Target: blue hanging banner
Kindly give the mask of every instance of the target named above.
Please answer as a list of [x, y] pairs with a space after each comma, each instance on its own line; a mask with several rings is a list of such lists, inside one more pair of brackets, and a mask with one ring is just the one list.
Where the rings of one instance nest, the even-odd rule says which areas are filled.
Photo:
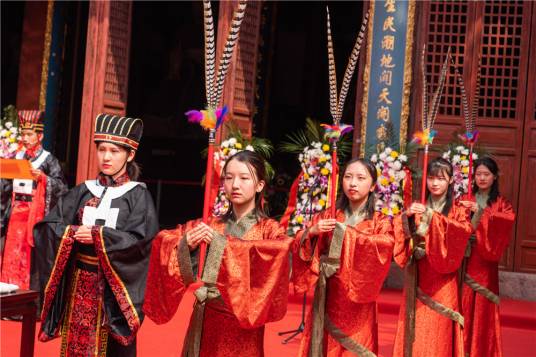
[[48, 150], [53, 151], [53, 144], [55, 141], [55, 124], [58, 113], [59, 98], [61, 91], [61, 77], [63, 66], [63, 55], [65, 32], [65, 19], [64, 14], [65, 2], [49, 0], [47, 14], [47, 26], [45, 34], [45, 49], [43, 65], [43, 71], [41, 83], [40, 104], [40, 108], [45, 111], [44, 122], [45, 126], [43, 142], [43, 146]]
[[387, 146], [400, 150], [406, 143], [408, 120], [410, 109], [410, 92], [412, 76], [412, 53], [414, 28], [415, 0], [383, 0], [381, 1], [370, 1], [370, 20], [368, 26], [368, 32], [366, 66], [364, 72], [364, 89], [362, 109], [361, 154], [368, 157], [373, 153], [382, 151]]

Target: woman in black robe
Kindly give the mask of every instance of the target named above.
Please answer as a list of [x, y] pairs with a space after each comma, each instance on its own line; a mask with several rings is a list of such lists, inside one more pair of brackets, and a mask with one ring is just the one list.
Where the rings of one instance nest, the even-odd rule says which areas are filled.
[[39, 254], [38, 261], [43, 301], [42, 321], [39, 339], [45, 341], [62, 335], [61, 356], [136, 356], [135, 337], [144, 317], [141, 309], [143, 301], [152, 239], [158, 230], [157, 216], [151, 196], [144, 184], [135, 181], [140, 173], [133, 159], [143, 130], [142, 120], [102, 114], [97, 117], [94, 139], [97, 145], [97, 156], [100, 173], [97, 180], [91, 180], [77, 186], [60, 199], [56, 207], [34, 229]]

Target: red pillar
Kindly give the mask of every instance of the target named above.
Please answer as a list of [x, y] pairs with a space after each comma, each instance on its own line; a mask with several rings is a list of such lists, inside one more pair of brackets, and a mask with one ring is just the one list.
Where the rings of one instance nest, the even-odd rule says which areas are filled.
[[98, 114], [103, 113], [122, 115], [126, 114], [128, 86], [128, 74], [132, 2], [128, 1], [91, 1], [89, 11], [86, 52], [81, 118], [77, 173], [77, 184], [97, 175], [96, 150], [93, 140], [93, 134], [95, 119]]
[[19, 109], [36, 109], [40, 108], [39, 102], [42, 73], [43, 57], [44, 52], [48, 2], [44, 1], [35, 2], [31, 1], [26, 1], [25, 8], [21, 45], [18, 85], [16, 107]]
[[[243, 134], [249, 138], [252, 134], [252, 119], [255, 113], [255, 98], [259, 37], [262, 3], [261, 1], [250, 1], [247, 5], [245, 16], [242, 23], [238, 40], [226, 78], [222, 98], [223, 104], [228, 106], [230, 115]], [[217, 38], [217, 57], [221, 56], [232, 19], [234, 11], [237, 7], [237, 1], [220, 1]], [[226, 135], [225, 131], [221, 131], [222, 135]]]

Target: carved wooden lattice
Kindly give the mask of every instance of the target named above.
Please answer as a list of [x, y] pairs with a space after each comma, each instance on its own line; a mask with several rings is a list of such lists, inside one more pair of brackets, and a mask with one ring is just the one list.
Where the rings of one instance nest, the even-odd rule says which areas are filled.
[[249, 2], [246, 11], [245, 17], [241, 26], [239, 42], [236, 54], [234, 88], [233, 96], [234, 106], [234, 110], [249, 116], [253, 115], [255, 90], [256, 63], [257, 59], [260, 16], [260, 12], [261, 2]]
[[[435, 88], [438, 83], [442, 65], [450, 45], [452, 56], [459, 70], [463, 73], [464, 55], [466, 51], [466, 38], [468, 18], [468, 5], [466, 1], [433, 1], [430, 5], [426, 65], [426, 73], [428, 82]], [[439, 109], [439, 115], [455, 116], [458, 117], [462, 115], [461, 98], [461, 94], [456, 83], [456, 79], [454, 75], [449, 75], [446, 79], [442, 100]]]
[[121, 103], [126, 103], [128, 84], [128, 61], [130, 38], [130, 20], [131, 2], [115, 1], [110, 2], [109, 33], [106, 64], [104, 94], [105, 99]]
[[521, 52], [523, 13], [523, 1], [494, 1], [485, 3], [484, 8], [482, 45], [481, 84], [479, 117], [491, 119], [516, 119], [516, 110], [518, 95], [519, 72]]

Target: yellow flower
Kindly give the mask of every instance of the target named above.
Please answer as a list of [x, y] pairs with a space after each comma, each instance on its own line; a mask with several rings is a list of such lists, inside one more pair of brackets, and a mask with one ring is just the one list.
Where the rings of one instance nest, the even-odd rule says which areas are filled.
[[330, 146], [328, 144], [324, 144], [322, 145], [322, 149], [324, 152], [328, 152], [330, 150]]
[[389, 180], [387, 178], [383, 177], [380, 180], [380, 184], [383, 186], [387, 186], [389, 184]]
[[327, 157], [325, 156], [323, 156], [319, 158], [319, 162], [322, 163], [326, 162], [327, 161]]
[[300, 215], [296, 217], [296, 222], [300, 224], [303, 222], [303, 216]]
[[389, 211], [387, 207], [383, 207], [381, 210], [381, 212], [385, 215], [386, 215], [390, 212]]
[[223, 150], [223, 154], [226, 155], [229, 153], [229, 149], [228, 148], [224, 148]]
[[394, 206], [392, 209], [392, 213], [395, 215], [399, 213], [400, 211], [398, 207], [399, 206]]
[[389, 179], [390, 182], [394, 182], [395, 181], [395, 177], [393, 176], [392, 175]]
[[467, 159], [468, 158], [464, 155], [459, 158], [462, 160], [462, 161]]
[[399, 154], [398, 153], [397, 151], [392, 151], [390, 154], [391, 157], [393, 158], [397, 158]]
[[462, 167], [461, 171], [463, 172], [461, 173], [468, 174], [469, 172], [469, 167]]
[[235, 145], [235, 148], [240, 149], [242, 149], [242, 144], [237, 142]]
[[322, 199], [321, 198], [318, 202], [319, 205], [323, 207], [325, 206], [326, 202]]
[[309, 174], [308, 173], [304, 173], [303, 178], [307, 180], [309, 178]]
[[329, 175], [330, 171], [326, 168], [322, 168], [321, 170], [321, 174], [325, 176]]

